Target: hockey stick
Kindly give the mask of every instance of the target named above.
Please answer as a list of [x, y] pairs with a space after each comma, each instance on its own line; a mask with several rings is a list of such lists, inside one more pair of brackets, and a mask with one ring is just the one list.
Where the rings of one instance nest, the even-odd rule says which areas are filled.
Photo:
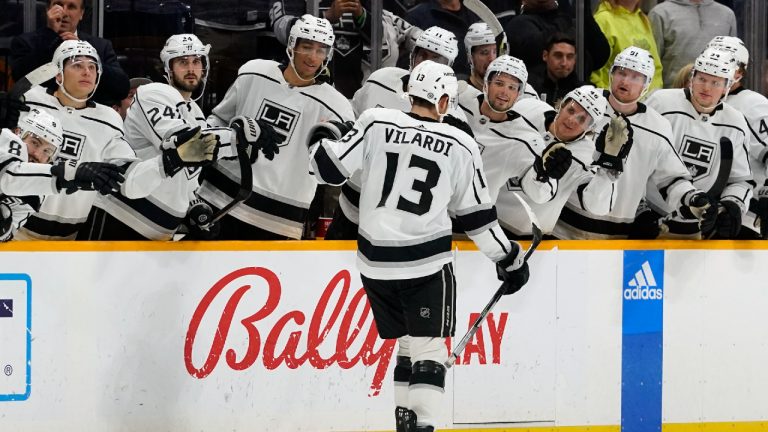
[[[468, 331], [456, 346], [451, 354], [444, 364], [447, 369], [452, 367], [468, 343], [479, 329], [482, 323], [504, 294], [506, 290], [506, 285], [502, 284], [497, 290]], [[538, 225], [538, 220], [530, 207], [517, 193], [513, 193], [514, 195], [521, 204], [527, 213], [532, 225], [532, 240], [530, 245], [524, 255], [524, 262], [527, 262], [542, 240], [542, 233]]]
[[31, 71], [13, 85], [8, 94], [12, 99], [21, 100], [24, 94], [35, 85], [40, 85], [55, 77], [58, 72], [58, 68], [54, 64], [49, 62]]
[[484, 22], [489, 26], [495, 37], [498, 56], [508, 54], [508, 48], [507, 37], [501, 24], [493, 12], [483, 3], [479, 0], [464, 0], [463, 5], [474, 13]]
[[212, 225], [228, 214], [237, 206], [249, 198], [252, 194], [253, 180], [253, 173], [251, 167], [250, 158], [245, 147], [237, 144], [236, 148], [240, 170], [241, 179], [239, 189], [232, 201], [223, 207], [212, 215], [210, 225]]

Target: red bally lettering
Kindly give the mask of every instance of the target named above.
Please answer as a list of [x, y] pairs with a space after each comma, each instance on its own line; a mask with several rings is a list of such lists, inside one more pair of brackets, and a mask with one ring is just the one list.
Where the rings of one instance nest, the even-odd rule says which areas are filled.
[[[362, 333], [362, 329], [370, 314], [370, 308], [362, 288], [356, 290], [345, 311], [344, 306], [350, 291], [350, 273], [346, 270], [341, 270], [331, 279], [319, 299], [306, 330], [306, 350], [299, 352], [303, 334], [301, 327], [307, 319], [302, 311], [290, 311], [278, 319], [266, 336], [263, 344], [262, 363], [267, 370], [277, 369], [283, 362], [290, 369], [298, 368], [308, 361], [315, 369], [325, 369], [336, 363], [343, 369], [350, 369], [360, 362], [367, 367], [376, 365], [369, 395], [374, 396], [379, 394], [395, 345], [395, 340], [379, 340], [375, 324], [371, 319], [360, 350], [350, 357], [348, 351]], [[248, 333], [248, 344], [244, 357], [238, 361], [235, 349], [228, 349], [225, 354], [226, 364], [234, 370], [245, 370], [255, 363], [261, 351], [262, 337], [256, 323], [270, 316], [278, 306], [282, 290], [279, 278], [271, 271], [262, 267], [246, 267], [232, 272], [221, 279], [203, 296], [191, 319], [185, 340], [184, 355], [185, 364], [190, 375], [199, 379], [205, 378], [215, 369], [223, 352], [235, 312], [241, 300], [250, 288], [250, 283], [239, 286], [228, 300], [220, 317], [206, 360], [201, 367], [196, 367], [192, 359], [195, 339], [203, 319], [216, 296], [227, 287], [238, 284], [238, 279], [245, 277], [259, 277], [265, 280], [269, 288], [268, 296], [263, 306], [253, 314], [239, 321]], [[318, 351], [335, 328], [337, 332], [334, 353], [326, 358]], [[293, 328], [283, 349], [278, 349], [277, 342], [289, 326]], [[326, 311], [332, 297], [336, 292], [339, 297], [326, 319]]]
[[[493, 313], [489, 313], [484, 323], [487, 324], [489, 337], [491, 344], [491, 350], [492, 356], [490, 361], [494, 364], [500, 364], [501, 360], [501, 343], [506, 326], [509, 313], [501, 312], [498, 325], [496, 322]], [[473, 354], [477, 356], [477, 360], [479, 364], [487, 364], [484, 331], [484, 325], [481, 325], [473, 337], [467, 344], [462, 355], [457, 358], [456, 365], [462, 364], [463, 365], [470, 364]], [[468, 328], [470, 328], [472, 324], [478, 317], [480, 313], [470, 313]], [[450, 352], [451, 344], [448, 340], [447, 345]]]

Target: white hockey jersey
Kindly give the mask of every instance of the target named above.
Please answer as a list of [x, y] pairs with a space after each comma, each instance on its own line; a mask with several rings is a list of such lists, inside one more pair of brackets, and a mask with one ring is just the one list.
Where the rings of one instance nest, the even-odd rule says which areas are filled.
[[[165, 175], [160, 158], [135, 164], [136, 155], [124, 138], [122, 119], [117, 112], [106, 106], [89, 102], [86, 107], [79, 109], [63, 106], [56, 97], [41, 87], [35, 86], [25, 94], [26, 104], [49, 111], [61, 121], [63, 130], [63, 142], [58, 153], [58, 158], [75, 160], [79, 162], [110, 162], [120, 165], [126, 165], [125, 181], [121, 186], [121, 193], [128, 198], [139, 198], [147, 195], [163, 181]], [[50, 195], [45, 198], [40, 209], [17, 234], [18, 239], [73, 239], [86, 220], [97, 195], [97, 191], [84, 191], [80, 190], [72, 194], [62, 194]]]
[[[649, 188], [658, 196], [664, 215], [682, 206], [683, 195], [696, 188], [692, 185], [690, 174], [675, 150], [670, 139], [672, 132], [669, 122], [655, 110], [639, 102], [637, 110], [626, 117], [633, 129], [633, 144], [624, 164], [624, 170], [615, 183], [615, 192], [611, 209], [607, 214], [598, 215], [584, 208], [581, 198], [576, 193], [570, 197], [563, 210], [554, 232], [555, 236], [564, 239], [594, 239], [627, 238], [631, 233], [631, 225], [634, 220], [640, 203]], [[616, 113], [609, 103], [605, 114], [606, 122]]]
[[[726, 186], [715, 199], [732, 201], [738, 204], [744, 215], [752, 195], [752, 174], [749, 164], [747, 148], [750, 144], [750, 130], [743, 115], [727, 103], [720, 103], [711, 114], [699, 114], [690, 102], [690, 95], [688, 89], [665, 89], [654, 92], [648, 99], [646, 104], [655, 109], [671, 123], [673, 135], [672, 144], [691, 174], [694, 187], [709, 192], [719, 175], [721, 160], [721, 137], [727, 137], [731, 141], [733, 157], [730, 172], [722, 174], [727, 176]], [[694, 221], [688, 223], [688, 229], [679, 223], [679, 234], [689, 234], [698, 230], [698, 224]]]
[[[219, 156], [231, 155], [231, 130], [222, 128], [206, 129], [205, 117], [197, 104], [193, 101], [185, 101], [179, 91], [167, 84], [159, 83], [151, 83], [138, 88], [133, 102], [124, 121], [126, 138], [140, 160], [147, 160], [162, 157], [161, 145], [168, 132], [183, 125], [191, 127], [199, 126], [210, 132], [218, 134], [221, 141]], [[99, 195], [94, 205], [102, 209], [148, 239], [155, 240], [170, 240], [186, 215], [190, 201], [196, 198], [194, 192], [199, 186], [199, 176], [201, 169], [192, 167], [181, 170], [171, 177], [166, 179], [149, 195], [143, 198], [129, 199], [121, 194]]]
[[557, 191], [557, 181], [552, 179], [542, 182], [536, 180], [536, 173], [533, 167], [536, 158], [540, 157], [545, 148], [542, 136], [522, 119], [518, 113], [510, 111], [507, 119], [501, 122], [492, 121], [481, 113], [480, 108], [484, 99], [483, 93], [472, 86], [460, 94], [459, 106], [465, 114], [479, 148], [492, 202], [496, 202], [500, 190], [509, 180], [520, 185], [524, 193], [534, 202], [543, 203], [549, 201]]
[[[759, 187], [765, 183], [768, 168], [766, 162], [768, 158], [768, 98], [754, 91], [742, 87], [730, 93], [727, 99], [727, 104], [733, 107], [745, 116], [750, 131], [749, 160], [755, 184]], [[759, 233], [760, 229], [756, 223], [759, 217], [755, 212], [756, 202], [753, 198], [750, 203], [750, 209], [742, 220], [742, 226]]]
[[[496, 203], [500, 224], [508, 231], [519, 236], [531, 235], [531, 222], [525, 210], [520, 204], [514, 194], [518, 195], [527, 202], [538, 219], [540, 227], [544, 233], [552, 233], [562, 209], [568, 199], [574, 194], [580, 195], [582, 205], [596, 214], [604, 214], [608, 212], [615, 200], [614, 178], [603, 169], [592, 166], [594, 147], [594, 143], [591, 136], [586, 136], [574, 141], [566, 143], [566, 148], [572, 152], [572, 162], [570, 168], [558, 182], [558, 186], [553, 198], [544, 202], [536, 202], [529, 197], [520, 183], [510, 178], [502, 188]], [[556, 113], [552, 107], [545, 102], [537, 99], [529, 98], [517, 102], [513, 108], [524, 122], [539, 134], [545, 146], [556, 140], [548, 130], [548, 126], [554, 119]]]
[[37, 195], [56, 193], [55, 181], [50, 173], [50, 164], [28, 163], [28, 156], [27, 145], [16, 135], [8, 129], [1, 129], [0, 134], [0, 201], [11, 209], [12, 215], [12, 223], [10, 229], [0, 233], [0, 242], [9, 241], [19, 228], [23, 226], [31, 215], [40, 207], [41, 197]]
[[511, 245], [499, 227], [482, 172], [482, 166], [475, 165], [479, 158], [472, 138], [451, 126], [393, 109], [373, 108], [364, 112], [357, 120], [353, 129], [339, 141], [322, 140], [312, 148], [311, 169], [321, 183], [342, 184], [354, 171], [361, 170], [360, 221], [358, 241], [358, 268], [363, 275], [376, 279], [399, 279], [420, 277], [435, 273], [444, 265], [452, 261], [451, 247], [452, 235], [450, 213], [458, 217], [467, 233], [490, 259], [497, 262], [509, 253]]
[[[370, 75], [363, 85], [354, 95], [352, 102], [353, 109], [356, 117], [369, 108], [387, 108], [407, 112], [411, 111], [411, 104], [410, 99], [406, 91], [408, 82], [410, 78], [410, 71], [395, 67], [385, 67], [377, 70]], [[355, 224], [359, 224], [359, 215], [360, 173], [353, 173], [349, 180], [342, 185], [339, 197], [339, 205], [346, 218]], [[449, 107], [449, 114], [463, 121], [467, 120], [463, 112], [458, 106]]]
[[[316, 181], [307, 171], [306, 162], [309, 156], [307, 146], [309, 129], [317, 123], [330, 120], [342, 121], [355, 120], [350, 102], [329, 85], [325, 83], [301, 87], [292, 87], [285, 81], [280, 65], [274, 61], [262, 60], [251, 60], [241, 67], [238, 76], [220, 103], [214, 109], [208, 121], [211, 126], [228, 126], [230, 120], [239, 114], [269, 122], [278, 133], [287, 137], [271, 162], [261, 155], [252, 166], [253, 178], [253, 192], [247, 200], [232, 210], [229, 214], [244, 222], [274, 233], [297, 239], [301, 238], [304, 222], [317, 185]], [[239, 189], [240, 175], [238, 162], [234, 160], [220, 160], [210, 168], [197, 194], [220, 209], [230, 203]]]

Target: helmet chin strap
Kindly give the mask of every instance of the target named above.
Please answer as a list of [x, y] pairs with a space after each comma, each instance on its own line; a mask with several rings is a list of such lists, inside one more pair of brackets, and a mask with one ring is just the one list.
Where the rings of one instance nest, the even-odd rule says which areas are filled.
[[56, 81], [60, 90], [62, 91], [62, 93], [72, 100], [79, 103], [85, 103], [94, 95], [100, 81], [101, 74], [100, 71], [97, 75], [97, 79], [93, 90], [83, 99], [75, 97], [69, 93], [66, 89], [64, 85], [64, 76], [62, 72], [62, 78], [60, 83], [57, 79]]
[[[487, 89], [487, 83], [484, 83], [483, 89], [483, 93], [485, 98], [485, 101], [490, 109], [495, 113], [500, 114], [505, 114], [510, 110], [504, 111], [500, 111], [494, 108], [489, 99]], [[520, 95], [518, 92], [518, 95], [512, 105], [513, 107]]]
[[286, 53], [288, 56], [290, 65], [295, 74], [298, 79], [304, 82], [313, 82], [317, 77], [321, 75], [323, 70], [327, 65], [325, 60], [318, 69], [318, 72], [312, 78], [308, 79], [304, 79], [298, 72], [295, 66], [294, 61], [293, 49], [289, 48], [286, 48]]

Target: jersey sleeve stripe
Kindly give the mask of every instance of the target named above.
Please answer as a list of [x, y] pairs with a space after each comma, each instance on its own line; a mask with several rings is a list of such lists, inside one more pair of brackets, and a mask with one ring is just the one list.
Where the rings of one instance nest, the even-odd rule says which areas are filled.
[[5, 174], [15, 177], [37, 177], [52, 178], [52, 174], [40, 173], [24, 173], [9, 171], [8, 170]]
[[583, 197], [583, 193], [585, 188], [587, 187], [588, 183], [582, 183], [584, 184], [580, 184], [577, 188], [577, 196], [579, 201], [579, 205], [581, 209], [586, 210], [586, 208]]
[[122, 129], [111, 124], [105, 121], [90, 117], [83, 115], [82, 118], [103, 124], [113, 129], [118, 132], [122, 135], [124, 133]]
[[747, 120], [746, 122], [746, 118], [745, 116], [745, 120], [750, 131], [754, 139], [764, 147], [768, 146], [767, 145], [759, 136], [754, 130], [751, 125]]
[[667, 200], [668, 196], [669, 189], [680, 182], [690, 181], [682, 177], [676, 177], [665, 186], [659, 188], [659, 192], [664, 200]]
[[349, 203], [355, 206], [355, 207], [359, 207], [360, 193], [352, 188], [349, 184], [349, 182], [345, 182], [341, 189], [341, 193], [345, 196]]
[[243, 76], [250, 75], [257, 76], [262, 78], [273, 82], [278, 84], [282, 84], [280, 82], [266, 75], [260, 73], [250, 72], [244, 72], [239, 74], [238, 74], [237, 78], [239, 78]]
[[486, 229], [491, 224], [497, 221], [497, 215], [495, 206], [490, 208], [478, 210], [473, 212], [462, 215], [457, 214], [457, 218], [468, 235], [473, 235], [478, 232]]
[[342, 170], [327, 152], [324, 145], [321, 142], [314, 154], [313, 163], [316, 172], [325, 183], [332, 185], [339, 185], [345, 182], [347, 177]]
[[674, 114], [679, 115], [683, 115], [695, 120], [695, 117], [689, 113], [682, 111], [671, 111], [662, 113], [660, 114], [663, 116]]
[[537, 154], [529, 144], [529, 143], [521, 139], [515, 137], [507, 136], [503, 134], [492, 128], [488, 129], [493, 132], [497, 135], [503, 138], [516, 141], [523, 143], [534, 156], [537, 156]]
[[[499, 227], [498, 224], [495, 227], [489, 230], [494, 240], [495, 241], [496, 241], [500, 248], [505, 254], [509, 254], [510, 250], [508, 250], [505, 244], [505, 242], [500, 239], [496, 231], [501, 231], [500, 225]], [[502, 231], [500, 235], [504, 235]]]
[[345, 119], [327, 104], [321, 100], [316, 97], [311, 95], [304, 92], [299, 93], [303, 95], [316, 101], [327, 108], [330, 111], [341, 121], [343, 122], [347, 119]]
[[398, 92], [397, 91], [391, 88], [390, 88], [383, 84], [377, 81], [372, 80], [368, 79], [367, 82], [378, 86], [388, 91], [396, 94]]
[[38, 102], [30, 101], [25, 101], [26, 106], [27, 105], [44, 107], [55, 112], [56, 111], [59, 109], [53, 106]]

